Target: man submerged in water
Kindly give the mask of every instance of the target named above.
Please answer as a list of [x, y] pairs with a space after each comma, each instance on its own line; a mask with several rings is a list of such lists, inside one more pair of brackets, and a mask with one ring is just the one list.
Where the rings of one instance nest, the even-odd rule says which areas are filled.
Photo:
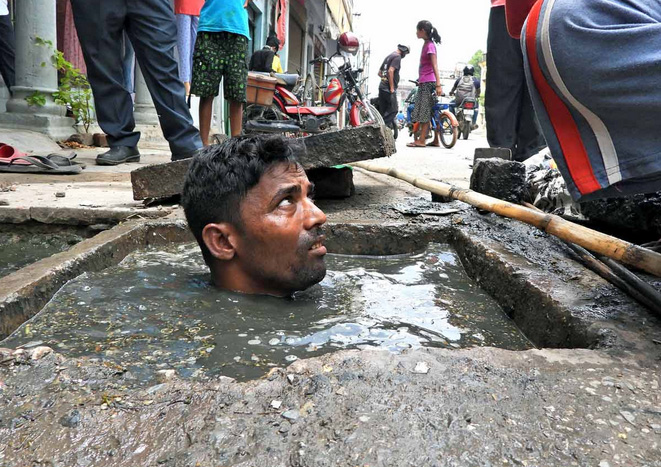
[[182, 203], [188, 223], [201, 248], [204, 259], [210, 270], [214, 285], [220, 288], [243, 293], [288, 296], [296, 291], [305, 289], [321, 281], [326, 275], [324, 238], [320, 228], [326, 221], [326, 215], [315, 205], [312, 197], [314, 188], [296, 158], [294, 143], [280, 136], [258, 135], [227, 140], [222, 144], [208, 147], [191, 162], [183, 190]]

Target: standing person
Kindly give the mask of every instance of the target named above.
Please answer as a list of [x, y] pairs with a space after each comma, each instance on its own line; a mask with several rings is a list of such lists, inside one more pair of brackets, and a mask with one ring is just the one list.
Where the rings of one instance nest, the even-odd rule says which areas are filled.
[[509, 36], [507, 29], [505, 11], [505, 0], [491, 0], [492, 6], [490, 14], [487, 44], [487, 62], [488, 76], [485, 95], [485, 108], [487, 139], [491, 147], [510, 148], [513, 160], [522, 161], [536, 153], [545, 146], [545, 141], [538, 128], [531, 99], [526, 85], [522, 51], [519, 41]]
[[[426, 137], [429, 131], [430, 123], [433, 113], [433, 107], [435, 103], [434, 91], [437, 96], [442, 95], [442, 90], [437, 62], [437, 53], [436, 44], [440, 44], [441, 40], [440, 36], [438, 32], [429, 21], [422, 20], [417, 25], [417, 37], [424, 40], [420, 61], [418, 83], [419, 81], [418, 89], [412, 114], [412, 120], [419, 123], [419, 132], [417, 138], [411, 143], [407, 144], [408, 147], [425, 147]], [[439, 132], [435, 132], [434, 141], [428, 145], [436, 147], [440, 146], [439, 141]]]
[[190, 93], [201, 97], [199, 110], [200, 122], [200, 132], [203, 144], [208, 145], [214, 97], [218, 95], [219, 86], [222, 79], [225, 99], [229, 101], [229, 113], [231, 136], [241, 135], [243, 106], [247, 99], [246, 95], [247, 73], [246, 60], [248, 41], [250, 39], [247, 9], [250, 0], [206, 0], [201, 12], [196, 45], [193, 61], [193, 77]]
[[8, 0], [0, 0], [0, 73], [8, 90], [11, 94], [11, 88], [15, 83], [15, 42], [14, 33], [9, 13], [8, 4]]
[[283, 73], [280, 59], [277, 53], [279, 49], [280, 43], [279, 39], [274, 35], [270, 35], [267, 40], [265, 47], [260, 50], [255, 52], [251, 57], [249, 67], [249, 71]]
[[141, 134], [135, 130], [132, 98], [125, 86], [122, 59], [122, 38], [125, 30], [131, 42], [158, 114], [162, 131], [170, 146], [173, 161], [193, 156], [202, 145], [186, 104], [184, 87], [177, 75], [177, 64], [174, 53], [176, 42], [176, 27], [173, 11], [168, 0], [72, 0], [74, 19], [88, 70], [88, 76], [96, 104], [95, 108], [99, 124], [108, 136], [109, 151], [97, 156], [96, 163], [100, 165], [114, 165], [141, 160], [137, 145]]
[[394, 120], [398, 110], [397, 94], [396, 93], [400, 77], [399, 74], [401, 66], [401, 60], [409, 53], [409, 49], [406, 45], [399, 44], [396, 50], [385, 58], [379, 70], [379, 76], [381, 80], [379, 87], [378, 109], [382, 116], [386, 125], [392, 129], [396, 140], [399, 132]]
[[196, 39], [200, 12], [205, 0], [175, 0], [174, 4], [177, 27], [177, 47], [179, 54], [179, 76], [184, 85], [187, 96], [190, 92], [190, 87], [192, 63], [192, 57]]

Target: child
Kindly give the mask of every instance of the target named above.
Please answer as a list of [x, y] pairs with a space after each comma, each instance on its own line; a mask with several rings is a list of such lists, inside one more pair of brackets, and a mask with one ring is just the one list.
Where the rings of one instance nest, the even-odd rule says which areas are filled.
[[206, 0], [201, 12], [193, 61], [193, 74], [190, 93], [201, 97], [199, 112], [200, 122], [200, 134], [203, 144], [207, 147], [211, 123], [213, 100], [217, 93], [222, 79], [225, 99], [229, 100], [229, 113], [231, 136], [241, 135], [243, 106], [246, 101], [246, 89], [247, 77], [246, 58], [249, 35], [247, 7], [249, 0], [223, 0]]

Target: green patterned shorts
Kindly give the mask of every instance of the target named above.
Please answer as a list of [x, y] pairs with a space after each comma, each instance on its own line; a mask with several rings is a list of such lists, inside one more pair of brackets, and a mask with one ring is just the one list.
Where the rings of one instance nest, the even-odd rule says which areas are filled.
[[246, 103], [246, 91], [247, 73], [246, 58], [248, 41], [245, 36], [226, 32], [199, 32], [197, 36], [193, 58], [193, 69], [191, 87], [191, 93], [200, 97], [208, 97], [217, 96], [222, 77], [225, 99]]

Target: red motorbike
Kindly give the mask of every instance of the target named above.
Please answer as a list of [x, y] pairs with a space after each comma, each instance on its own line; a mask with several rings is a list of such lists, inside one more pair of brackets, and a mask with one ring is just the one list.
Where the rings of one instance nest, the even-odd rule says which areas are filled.
[[[314, 105], [315, 86], [306, 78], [306, 84], [298, 95], [293, 91], [299, 82], [299, 74], [272, 74], [277, 80], [272, 105], [268, 107], [256, 104], [248, 105], [244, 113], [244, 132], [249, 133], [300, 133], [317, 133], [337, 128], [338, 110], [348, 101], [349, 123], [352, 127], [368, 123], [383, 123], [381, 116], [375, 108], [363, 98], [357, 78], [363, 69], [353, 70], [348, 60], [338, 52], [329, 58], [321, 57], [309, 63], [327, 63], [334, 76], [324, 88], [322, 105]], [[343, 58], [343, 64], [336, 67], [333, 60], [337, 57]]]

